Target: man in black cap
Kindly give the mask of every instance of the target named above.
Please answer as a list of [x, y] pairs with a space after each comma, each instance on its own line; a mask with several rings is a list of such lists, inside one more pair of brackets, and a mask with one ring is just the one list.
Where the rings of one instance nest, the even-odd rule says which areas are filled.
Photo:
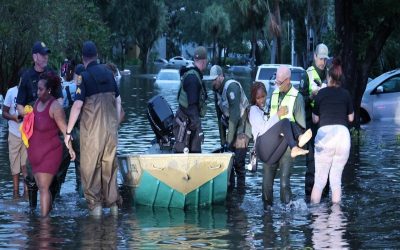
[[[37, 98], [37, 84], [39, 79], [39, 75], [49, 70], [47, 67], [48, 61], [48, 54], [50, 53], [50, 49], [46, 47], [45, 43], [39, 41], [35, 42], [32, 48], [32, 57], [34, 62], [34, 66], [26, 71], [23, 75], [17, 98], [17, 107], [19, 114], [24, 115], [24, 106], [30, 104], [28, 105], [33, 105]], [[57, 94], [61, 105], [62, 103], [62, 93], [60, 88]]]
[[118, 88], [112, 73], [105, 65], [97, 63], [97, 49], [95, 45], [92, 41], [87, 41], [83, 43], [82, 53], [82, 57], [85, 68], [77, 82], [77, 87], [74, 104], [72, 106], [67, 128], [66, 135], [64, 139], [67, 146], [71, 138], [72, 130], [81, 114], [80, 127], [81, 169], [82, 185], [84, 189], [84, 193], [91, 215], [99, 217], [102, 213], [102, 206], [110, 207], [111, 214], [118, 215], [118, 206], [121, 200], [118, 192], [117, 181], [117, 166], [115, 158], [116, 156], [118, 123], [121, 110], [121, 101]]
[[203, 77], [202, 72], [206, 69], [207, 63], [207, 52], [205, 47], [200, 46], [195, 49], [194, 56], [194, 65], [190, 65], [186, 67], [182, 67], [180, 71], [181, 78], [181, 82], [178, 94], [178, 99], [179, 107], [176, 113], [173, 125], [173, 130], [175, 138], [175, 143], [174, 147], [175, 151], [180, 153], [186, 151], [185, 147], [192, 153], [201, 153], [201, 147], [204, 137], [201, 125], [200, 117], [204, 117], [206, 112], [206, 104], [207, 94], [205, 86], [202, 80]]
[[[46, 46], [44, 42], [36, 41], [32, 48], [32, 57], [34, 62], [34, 66], [26, 71], [22, 76], [16, 102], [18, 112], [21, 116], [25, 116], [24, 110], [24, 106], [29, 105], [33, 106], [34, 103], [37, 99], [38, 83], [40, 75], [45, 72], [49, 70], [47, 67], [48, 61], [48, 54], [50, 53], [50, 49]], [[27, 165], [28, 175], [26, 181], [28, 188], [29, 199], [30, 207], [35, 210], [37, 203], [37, 187], [33, 176], [31, 172], [31, 168], [29, 162]], [[54, 178], [52, 184], [50, 188], [54, 201], [56, 190], [59, 186], [57, 182], [57, 178]], [[61, 87], [56, 94], [58, 100], [62, 105], [62, 92]]]

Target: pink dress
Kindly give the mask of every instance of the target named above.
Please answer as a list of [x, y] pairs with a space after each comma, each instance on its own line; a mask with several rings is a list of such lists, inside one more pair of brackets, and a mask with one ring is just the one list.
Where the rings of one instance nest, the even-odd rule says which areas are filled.
[[48, 103], [44, 110], [40, 113], [37, 109], [38, 100], [35, 104], [34, 109], [34, 121], [33, 134], [29, 140], [28, 157], [29, 162], [31, 165], [33, 174], [38, 173], [48, 173], [54, 175], [57, 173], [62, 160], [62, 146], [59, 134], [59, 129], [54, 119], [50, 118], [49, 111], [51, 105], [56, 99], [52, 98]]

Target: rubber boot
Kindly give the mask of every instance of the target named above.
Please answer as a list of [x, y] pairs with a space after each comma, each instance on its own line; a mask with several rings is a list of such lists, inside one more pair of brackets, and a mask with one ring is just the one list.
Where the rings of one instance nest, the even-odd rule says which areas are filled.
[[37, 205], [37, 198], [38, 188], [35, 181], [33, 177], [29, 176], [28, 175], [25, 179], [25, 183], [26, 183], [28, 189], [29, 205], [31, 209], [36, 209]]

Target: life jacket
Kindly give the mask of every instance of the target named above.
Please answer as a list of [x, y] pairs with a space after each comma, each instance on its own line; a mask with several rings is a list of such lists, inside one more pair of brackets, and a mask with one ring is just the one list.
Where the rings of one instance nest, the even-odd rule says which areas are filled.
[[188, 103], [187, 94], [183, 87], [183, 84], [186, 78], [189, 74], [193, 74], [198, 78], [200, 85], [201, 83], [199, 102], [200, 116], [203, 117], [205, 116], [207, 109], [206, 102], [207, 96], [205, 87], [202, 82], [202, 79], [199, 74], [195, 69], [189, 69], [189, 70], [185, 72], [181, 78], [181, 80], [180, 87], [178, 93], [178, 97], [177, 97], [179, 105], [180, 105], [185, 108], [188, 108], [189, 104]]
[[283, 106], [287, 106], [288, 110], [288, 114], [284, 116], [280, 117], [280, 119], [287, 118], [291, 121], [295, 122], [295, 119], [293, 113], [295, 101], [299, 91], [292, 86], [288, 92], [285, 95], [282, 100], [280, 104], [279, 103], [279, 89], [275, 89], [272, 95], [271, 100], [271, 107], [270, 114], [271, 116], [277, 113], [279, 107]]
[[240, 83], [234, 80], [228, 80], [224, 85], [224, 86], [221, 96], [218, 92], [217, 94], [218, 100], [218, 105], [225, 117], [229, 117], [229, 104], [227, 96], [227, 91], [230, 84], [235, 83], [239, 85], [241, 91], [240, 102], [240, 117], [242, 117], [246, 109], [249, 105], [248, 99], [247, 98]]

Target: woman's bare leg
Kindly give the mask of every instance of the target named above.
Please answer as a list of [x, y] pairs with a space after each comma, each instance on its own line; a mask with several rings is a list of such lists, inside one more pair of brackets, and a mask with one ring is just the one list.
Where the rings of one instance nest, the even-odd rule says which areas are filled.
[[41, 215], [44, 217], [48, 215], [51, 209], [51, 195], [49, 191], [49, 187], [51, 184], [54, 177], [53, 175], [46, 173], [38, 173], [34, 175], [40, 194], [40, 201]]

